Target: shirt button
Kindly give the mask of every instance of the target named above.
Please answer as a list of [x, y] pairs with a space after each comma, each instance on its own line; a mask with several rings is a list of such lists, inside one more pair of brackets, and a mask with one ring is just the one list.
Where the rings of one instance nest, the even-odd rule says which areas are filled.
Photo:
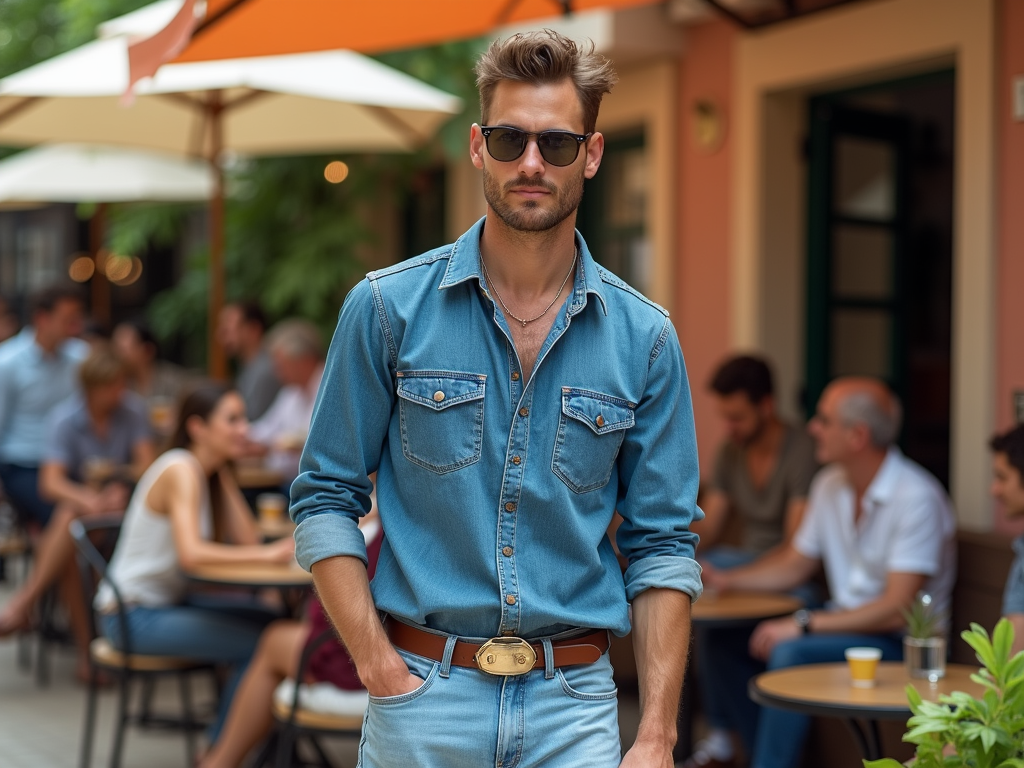
[[502, 550], [503, 555], [507, 557], [511, 557], [513, 551], [512, 547], [508, 546], [505, 546]]
[[520, 456], [514, 456], [512, 459], [512, 463], [515, 465], [520, 465], [522, 460]]
[[516, 601], [516, 597], [515, 596], [510, 594], [511, 595], [507, 595], [506, 599], [506, 603], [511, 606], [511, 605], [515, 605]]
[[520, 379], [520, 375], [518, 371], [513, 371], [511, 375], [511, 379], [514, 381], [518, 381]]
[[445, 398], [445, 394], [441, 391], [436, 391], [433, 396], [433, 400], [436, 402], [442, 402]]
[[522, 417], [527, 417], [529, 413], [529, 409], [525, 407], [519, 410], [519, 415]]
[[504, 506], [505, 510], [508, 512], [514, 512], [516, 509], [516, 504], [512, 502], [507, 502]]
[[605, 423], [605, 419], [604, 419], [603, 415], [598, 415], [595, 421], [595, 422], [598, 427], [603, 427]]

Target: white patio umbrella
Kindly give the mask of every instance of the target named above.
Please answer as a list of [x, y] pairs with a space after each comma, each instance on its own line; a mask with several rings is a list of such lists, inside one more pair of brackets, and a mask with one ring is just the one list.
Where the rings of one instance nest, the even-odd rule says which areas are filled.
[[207, 163], [155, 152], [123, 148], [73, 143], [48, 145], [30, 149], [0, 161], [0, 204], [13, 203], [89, 202], [102, 203], [145, 201], [193, 201], [209, 199], [214, 189], [213, 174]]
[[[211, 200], [211, 251], [210, 328], [223, 301], [223, 181], [218, 160], [224, 150], [253, 155], [302, 154], [335, 151], [408, 151], [425, 142], [449, 116], [461, 110], [461, 100], [368, 58], [345, 50], [165, 65], [153, 77], [137, 82], [130, 106], [122, 98], [128, 86], [128, 35], [98, 40], [0, 80], [0, 145], [30, 145], [46, 142], [90, 142], [157, 149], [208, 160], [214, 172], [215, 188]], [[223, 356], [211, 331], [210, 336], [210, 373], [221, 377], [225, 371]]]
[[[150, 201], [155, 202], [182, 202], [208, 200], [214, 192], [214, 175], [207, 162], [179, 157], [162, 152], [82, 144], [54, 144], [29, 149], [0, 162], [0, 208], [21, 207], [50, 203], [70, 203], [89, 202], [98, 204], [90, 222], [90, 250], [97, 261], [102, 247], [107, 203]], [[110, 299], [109, 284], [102, 270], [97, 269], [92, 276], [92, 312], [100, 323], [108, 323], [110, 316]]]

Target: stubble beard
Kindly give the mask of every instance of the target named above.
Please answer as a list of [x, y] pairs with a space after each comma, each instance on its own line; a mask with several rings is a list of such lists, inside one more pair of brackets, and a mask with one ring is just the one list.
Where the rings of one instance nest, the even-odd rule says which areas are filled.
[[[561, 190], [551, 182], [544, 179], [531, 180], [515, 179], [505, 183], [504, 188], [494, 176], [484, 169], [484, 191], [486, 202], [504, 224], [514, 230], [522, 232], [543, 232], [553, 229], [571, 215], [579, 206], [583, 192], [583, 170], [568, 179]], [[537, 200], [525, 200], [518, 208], [514, 207], [507, 196], [515, 188], [525, 184], [534, 187], [542, 187], [551, 192], [556, 204], [553, 209], [543, 209]]]

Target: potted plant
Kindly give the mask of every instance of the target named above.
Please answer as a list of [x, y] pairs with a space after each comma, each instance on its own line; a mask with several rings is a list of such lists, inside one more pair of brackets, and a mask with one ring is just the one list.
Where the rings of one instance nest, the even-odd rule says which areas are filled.
[[[1024, 650], [1011, 658], [1014, 636], [1013, 626], [1004, 618], [997, 624], [991, 639], [983, 628], [974, 623], [961, 636], [974, 649], [983, 668], [971, 678], [987, 689], [981, 698], [974, 698], [962, 691], [940, 696], [938, 702], [924, 701], [913, 685], [906, 688], [913, 716], [908, 721], [909, 729], [902, 740], [917, 745], [915, 759], [910, 764], [917, 768], [1024, 768]], [[873, 761], [863, 761], [865, 768], [904, 768], [892, 758]]]
[[945, 676], [946, 663], [946, 639], [944, 631], [946, 615], [936, 610], [931, 595], [921, 592], [916, 597], [909, 610], [904, 610], [903, 614], [907, 624], [907, 632], [903, 640], [905, 665], [911, 678], [926, 678], [932, 683]]

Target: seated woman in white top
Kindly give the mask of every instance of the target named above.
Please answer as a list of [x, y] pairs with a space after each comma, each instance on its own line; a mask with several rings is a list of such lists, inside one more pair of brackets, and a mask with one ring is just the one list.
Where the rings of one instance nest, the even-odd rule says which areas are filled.
[[244, 401], [236, 391], [220, 384], [208, 384], [197, 389], [183, 399], [171, 447], [145, 472], [132, 495], [108, 573], [127, 605], [127, 638], [123, 637], [110, 586], [102, 584], [95, 601], [103, 634], [118, 648], [134, 653], [178, 655], [231, 666], [231, 674], [222, 696], [222, 712], [209, 736], [215, 739], [239, 676], [255, 650], [262, 629], [276, 614], [256, 601], [228, 602], [188, 595], [184, 571], [211, 563], [284, 563], [293, 558], [293, 541], [287, 538], [267, 545], [260, 544], [256, 523], [239, 490], [228, 464], [246, 448], [247, 426]]

